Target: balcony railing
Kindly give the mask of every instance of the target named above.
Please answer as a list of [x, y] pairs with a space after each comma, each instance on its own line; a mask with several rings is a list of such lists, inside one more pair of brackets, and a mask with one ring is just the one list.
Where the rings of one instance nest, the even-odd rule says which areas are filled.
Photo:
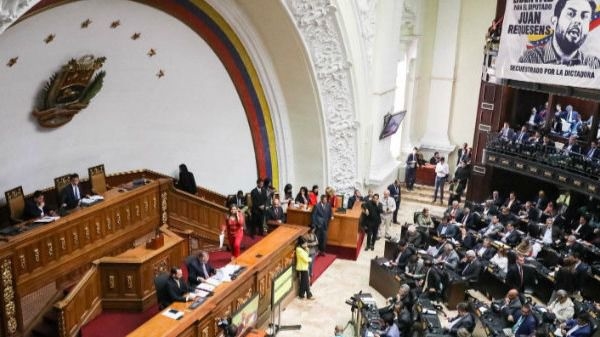
[[497, 133], [489, 133], [484, 158], [486, 164], [551, 182], [566, 188], [577, 190], [583, 193], [596, 196], [600, 189], [600, 161], [596, 159], [589, 159], [586, 155], [567, 151], [565, 146], [561, 144], [557, 146], [553, 144], [547, 145], [529, 141], [521, 143], [503, 138]]

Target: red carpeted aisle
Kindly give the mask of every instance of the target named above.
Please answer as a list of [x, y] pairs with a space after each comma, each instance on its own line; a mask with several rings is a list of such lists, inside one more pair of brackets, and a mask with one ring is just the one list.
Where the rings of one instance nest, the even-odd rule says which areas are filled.
[[[158, 306], [154, 305], [147, 310], [141, 313], [117, 312], [113, 312], [105, 311], [89, 323], [81, 328], [81, 337], [107, 337], [107, 327], [111, 328], [109, 335], [112, 337], [118, 337], [125, 336], [132, 331], [158, 313]], [[313, 279], [311, 283], [314, 283], [318, 278], [333, 262], [336, 258], [336, 255], [330, 254], [325, 254], [325, 256], [319, 256], [315, 259], [313, 267]], [[225, 265], [231, 261], [231, 253], [227, 251], [210, 252], [210, 262], [215, 268], [219, 268]], [[262, 239], [262, 236], [257, 236], [253, 239], [248, 236], [244, 236], [242, 243], [242, 250], [246, 249]]]

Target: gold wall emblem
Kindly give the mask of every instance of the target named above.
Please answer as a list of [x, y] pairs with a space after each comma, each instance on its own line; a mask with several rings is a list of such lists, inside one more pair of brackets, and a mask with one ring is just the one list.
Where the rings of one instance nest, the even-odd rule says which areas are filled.
[[71, 120], [75, 114], [87, 107], [90, 101], [102, 88], [105, 71], [100, 71], [94, 76], [95, 72], [102, 67], [106, 57], [100, 57], [96, 58], [91, 55], [86, 55], [76, 60], [72, 58], [67, 64], [63, 65], [60, 71], [52, 75], [43, 89], [38, 107], [31, 113], [37, 118], [40, 125], [44, 127], [57, 127], [65, 124]]

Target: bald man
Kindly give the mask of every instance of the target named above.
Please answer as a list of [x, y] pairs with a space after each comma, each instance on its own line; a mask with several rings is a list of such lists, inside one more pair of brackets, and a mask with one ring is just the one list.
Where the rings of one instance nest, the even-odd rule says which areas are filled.
[[504, 300], [504, 303], [501, 308], [501, 312], [503, 316], [506, 320], [510, 322], [514, 322], [514, 315], [521, 309], [522, 305], [519, 296], [519, 291], [516, 289], [510, 289], [507, 294]]

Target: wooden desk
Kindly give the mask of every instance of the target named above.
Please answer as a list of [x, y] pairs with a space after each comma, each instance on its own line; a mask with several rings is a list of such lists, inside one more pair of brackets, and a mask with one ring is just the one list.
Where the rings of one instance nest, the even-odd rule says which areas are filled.
[[385, 258], [380, 258], [378, 259], [372, 259], [370, 264], [369, 285], [377, 291], [385, 298], [394, 297], [397, 293], [400, 287], [402, 282], [397, 277], [396, 269], [390, 269], [381, 264], [389, 260]]
[[[358, 257], [364, 236], [359, 226], [359, 220], [361, 212], [360, 202], [356, 202], [352, 209], [348, 209], [345, 213], [334, 212], [334, 219], [330, 221], [328, 229], [327, 240], [327, 251], [336, 254], [341, 258], [348, 258], [356, 261]], [[311, 213], [312, 209], [302, 209], [289, 207], [287, 210], [287, 223], [294, 224], [307, 227], [311, 225]]]
[[103, 309], [112, 309], [136, 311], [143, 311], [156, 303], [154, 282], [154, 277], [161, 272], [169, 272], [170, 266], [177, 265], [187, 256], [187, 248], [183, 239], [170, 231], [165, 226], [162, 230], [165, 244], [159, 249], [147, 249], [144, 244], [113, 257], [103, 257], [98, 262], [100, 273]]
[[427, 164], [424, 165], [416, 169], [416, 183], [419, 184], [431, 186], [434, 186], [435, 182], [435, 165]]
[[[293, 263], [296, 239], [308, 231], [305, 227], [286, 225], [281, 225], [271, 233], [247, 250], [236, 259], [235, 263], [246, 267], [247, 269], [239, 275], [237, 279], [219, 285], [214, 291], [214, 295], [210, 297], [199, 307], [192, 311], [188, 309], [190, 303], [175, 302], [168, 309], [173, 308], [184, 312], [184, 316], [178, 320], [165, 317], [160, 313], [155, 316], [130, 334], [127, 336], [134, 337], [156, 337], [189, 336], [209, 337], [220, 336], [220, 331], [216, 324], [218, 319], [232, 315], [236, 311], [250, 298], [255, 294], [259, 293], [259, 313], [258, 322], [259, 326], [267, 321], [270, 313], [271, 285], [273, 277]], [[283, 303], [290, 300], [296, 295], [292, 291]]]

